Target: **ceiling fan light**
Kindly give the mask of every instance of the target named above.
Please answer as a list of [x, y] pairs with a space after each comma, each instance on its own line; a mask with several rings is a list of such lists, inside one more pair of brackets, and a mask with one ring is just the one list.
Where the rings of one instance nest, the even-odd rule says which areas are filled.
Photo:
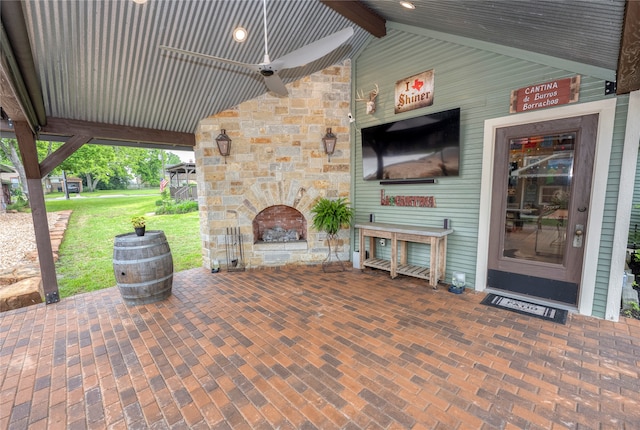
[[403, 0], [399, 2], [401, 6], [407, 9], [411, 9], [411, 10], [415, 9], [415, 5], [412, 3], [408, 1]]
[[240, 26], [236, 27], [233, 31], [233, 39], [237, 42], [238, 42], [242, 43], [243, 42], [247, 39], [248, 33], [246, 29]]

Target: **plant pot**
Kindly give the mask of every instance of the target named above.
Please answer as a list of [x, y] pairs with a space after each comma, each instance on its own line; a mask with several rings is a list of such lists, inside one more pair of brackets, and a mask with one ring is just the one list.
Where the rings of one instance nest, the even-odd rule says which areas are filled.
[[145, 227], [135, 227], [135, 232], [137, 236], [144, 236], [145, 232]]
[[450, 285], [448, 289], [449, 292], [456, 294], [463, 294], [465, 290], [465, 288], [464, 286], [460, 286]]

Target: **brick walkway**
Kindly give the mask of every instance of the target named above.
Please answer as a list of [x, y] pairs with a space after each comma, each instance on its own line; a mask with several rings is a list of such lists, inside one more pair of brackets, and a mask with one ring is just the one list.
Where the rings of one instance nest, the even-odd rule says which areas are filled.
[[175, 274], [174, 295], [164, 302], [134, 307], [125, 307], [116, 288], [76, 296], [48, 306], [41, 304], [0, 314], [0, 428], [19, 429], [147, 428], [282, 429], [392, 429], [399, 428], [460, 429], [503, 428], [550, 429], [640, 429], [640, 321], [627, 320], [617, 323], [571, 315], [564, 326], [481, 305], [482, 294], [453, 295], [442, 288], [436, 292], [409, 278], [390, 279], [386, 273], [372, 271], [323, 274], [317, 266], [285, 269], [212, 274], [200, 268]]

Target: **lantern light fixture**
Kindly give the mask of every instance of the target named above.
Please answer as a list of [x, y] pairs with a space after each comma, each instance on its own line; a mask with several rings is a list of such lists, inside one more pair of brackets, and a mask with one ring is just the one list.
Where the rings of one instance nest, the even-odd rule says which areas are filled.
[[328, 127], [325, 135], [322, 139], [325, 151], [325, 152], [329, 157], [329, 162], [330, 160], [330, 156], [334, 153], [336, 144], [337, 142], [337, 137], [336, 135], [332, 133], [332, 129]]
[[226, 133], [226, 129], [221, 129], [221, 133], [215, 139], [221, 156], [225, 157], [225, 165], [226, 163], [226, 158], [230, 153], [230, 149], [232, 141]]

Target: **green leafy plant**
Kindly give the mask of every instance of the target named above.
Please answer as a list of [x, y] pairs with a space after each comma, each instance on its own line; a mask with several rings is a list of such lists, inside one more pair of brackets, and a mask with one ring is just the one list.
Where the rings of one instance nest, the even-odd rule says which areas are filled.
[[198, 210], [198, 202], [190, 200], [186, 200], [181, 202], [170, 202], [159, 205], [156, 210], [157, 215], [175, 214], [179, 214], [186, 213], [196, 211]]
[[29, 204], [24, 194], [21, 189], [15, 188], [17, 189], [11, 189], [10, 193], [13, 197], [14, 202], [6, 206], [6, 210], [14, 210], [20, 212], [28, 212], [30, 208], [29, 209]]
[[135, 216], [131, 218], [131, 222], [134, 228], [140, 228], [145, 227], [146, 223], [146, 218], [143, 216]]
[[350, 225], [353, 217], [353, 209], [349, 207], [345, 198], [340, 198], [333, 200], [325, 198], [320, 198], [315, 204], [311, 210], [313, 217], [313, 227], [320, 231], [324, 231], [330, 236], [335, 236], [341, 228], [345, 228]]
[[627, 305], [630, 307], [622, 312], [624, 316], [629, 318], [640, 319], [640, 306], [638, 303], [634, 302], [627, 302]]
[[[327, 232], [328, 253], [327, 258], [323, 261], [322, 267], [325, 272], [330, 264], [332, 250], [331, 249], [331, 243], [336, 237], [340, 229], [348, 227], [351, 223], [353, 216], [353, 209], [349, 207], [345, 198], [340, 198], [333, 200], [325, 198], [320, 198], [311, 209], [313, 226], [316, 230]], [[344, 267], [337, 253], [337, 250], [334, 246], [334, 251], [335, 257], [343, 271]]]

